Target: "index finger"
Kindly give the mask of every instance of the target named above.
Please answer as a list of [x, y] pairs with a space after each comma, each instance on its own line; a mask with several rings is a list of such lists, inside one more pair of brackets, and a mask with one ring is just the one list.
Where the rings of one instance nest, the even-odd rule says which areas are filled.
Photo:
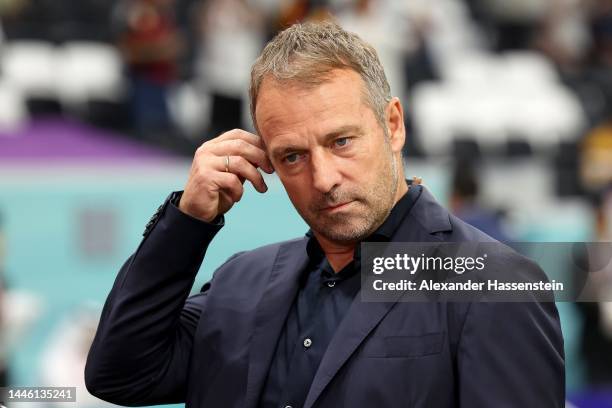
[[219, 142], [234, 139], [241, 139], [247, 142], [256, 146], [265, 151], [265, 146], [260, 136], [254, 134], [249, 132], [242, 129], [234, 129], [229, 131], [228, 131], [213, 139], [213, 142]]
[[250, 143], [240, 138], [235, 138], [222, 141], [210, 146], [209, 151], [218, 156], [225, 156], [229, 155], [236, 156], [240, 156], [245, 158], [255, 166], [258, 166], [268, 173], [272, 173], [274, 170], [265, 151], [261, 148]]

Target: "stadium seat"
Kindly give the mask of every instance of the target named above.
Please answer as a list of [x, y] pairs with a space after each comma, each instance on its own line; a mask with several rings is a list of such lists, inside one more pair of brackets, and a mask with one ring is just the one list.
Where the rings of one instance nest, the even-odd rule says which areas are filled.
[[203, 133], [210, 125], [210, 121], [211, 105], [212, 101], [209, 95], [192, 83], [188, 82], [181, 84], [170, 93], [169, 100], [170, 111], [173, 119], [185, 136], [192, 138], [197, 139], [202, 137]]
[[58, 92], [63, 102], [72, 107], [83, 105], [89, 100], [118, 101], [123, 97], [123, 90], [125, 86], [123, 82], [121, 57], [116, 49], [109, 45], [103, 43], [89, 42], [69, 42], [59, 48], [58, 55], [60, 63], [58, 65]]
[[52, 98], [57, 95], [57, 61], [54, 46], [50, 43], [39, 41], [24, 41], [8, 41], [3, 47], [2, 51], [1, 66], [5, 81], [20, 92], [26, 97], [35, 97]]
[[542, 57], [530, 52], [514, 52], [500, 56], [478, 52], [467, 52], [448, 59], [440, 71], [443, 81], [419, 84], [413, 91], [413, 105], [415, 128], [422, 138], [426, 152], [432, 154], [447, 154], [453, 142], [453, 133], [470, 134], [485, 152], [505, 152], [510, 135], [520, 134], [534, 150], [544, 153], [556, 148], [561, 141], [574, 141], [586, 124], [585, 115], [576, 96], [560, 82], [554, 68]]
[[412, 92], [413, 126], [421, 141], [424, 151], [429, 154], [441, 154], [448, 153], [451, 145], [453, 135], [452, 124], [457, 113], [457, 109], [453, 108], [455, 101], [448, 101], [450, 96], [445, 85], [434, 82], [422, 82], [415, 87]]

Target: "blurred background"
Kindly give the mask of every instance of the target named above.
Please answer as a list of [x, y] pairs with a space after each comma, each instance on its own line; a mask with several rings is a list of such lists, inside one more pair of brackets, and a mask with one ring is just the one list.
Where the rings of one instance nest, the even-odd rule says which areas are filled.
[[[0, 0], [0, 384], [77, 386], [77, 407], [107, 406], [87, 394], [82, 381], [84, 363], [102, 305], [120, 265], [138, 245], [147, 220], [171, 191], [183, 189], [195, 147], [225, 130], [238, 127], [252, 130], [247, 99], [250, 66], [267, 41], [280, 29], [300, 20], [333, 18], [374, 45], [386, 70], [393, 91], [404, 103], [408, 133], [404, 162], [408, 177], [419, 176], [438, 199], [460, 217], [500, 240], [542, 242], [612, 241], [612, 0], [220, 0]], [[568, 407], [612, 407], [612, 303], [559, 303], [566, 348]], [[212, 244], [193, 290], [197, 292], [215, 268], [232, 253], [305, 233], [307, 228], [290, 204], [276, 176], [267, 177], [269, 192], [261, 196], [251, 188], [227, 218], [227, 225]]]

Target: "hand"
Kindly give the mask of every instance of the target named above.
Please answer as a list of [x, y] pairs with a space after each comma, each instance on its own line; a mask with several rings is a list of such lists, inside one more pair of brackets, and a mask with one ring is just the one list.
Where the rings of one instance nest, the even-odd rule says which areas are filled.
[[264, 150], [263, 144], [259, 136], [239, 129], [235, 129], [224, 133], [218, 137], [206, 142], [197, 149], [192, 164], [189, 177], [179, 204], [179, 208], [182, 212], [209, 223], [219, 215], [224, 214], [237, 202], [241, 199], [244, 189], [243, 184], [245, 180], [249, 180], [258, 192], [263, 193], [268, 190], [261, 173], [257, 170], [258, 166], [270, 175], [274, 170]]

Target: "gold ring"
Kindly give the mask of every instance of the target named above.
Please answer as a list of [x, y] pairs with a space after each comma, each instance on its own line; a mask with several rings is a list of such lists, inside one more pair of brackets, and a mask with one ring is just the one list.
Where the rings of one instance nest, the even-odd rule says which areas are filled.
[[225, 159], [225, 172], [229, 172], [230, 159], [228, 154]]

